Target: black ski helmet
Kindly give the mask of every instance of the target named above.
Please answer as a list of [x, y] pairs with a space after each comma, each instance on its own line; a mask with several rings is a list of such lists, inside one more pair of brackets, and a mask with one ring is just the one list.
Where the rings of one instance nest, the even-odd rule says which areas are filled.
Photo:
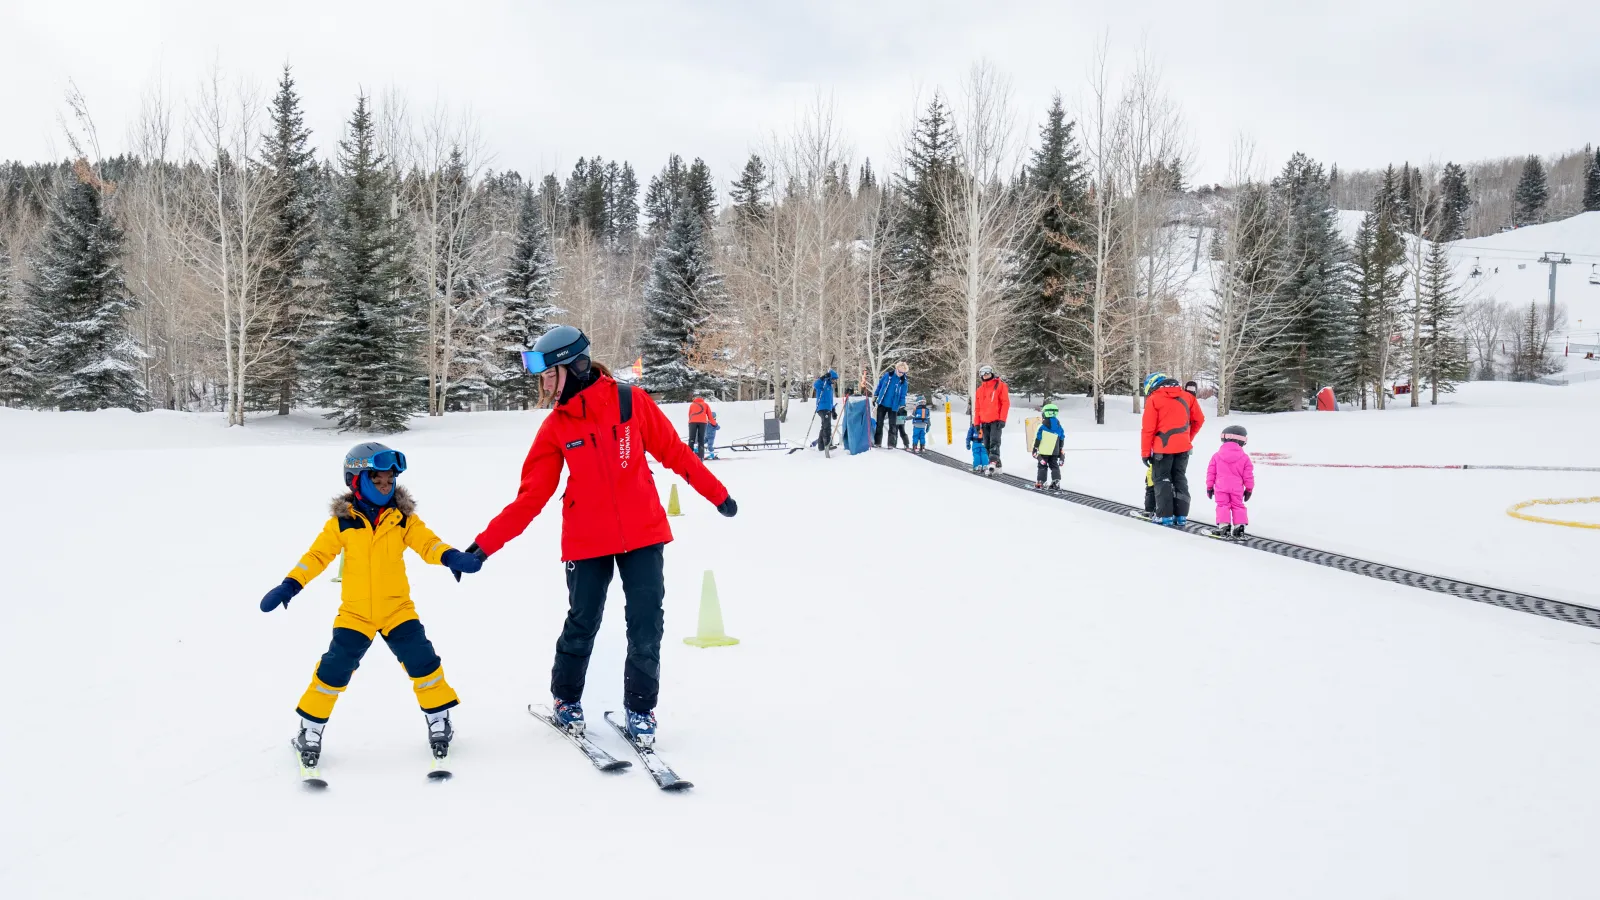
[[1241, 445], [1247, 444], [1248, 435], [1247, 431], [1243, 426], [1235, 425], [1231, 425], [1223, 429], [1221, 437], [1222, 441], [1235, 441]]
[[342, 469], [344, 483], [348, 485], [352, 478], [364, 472], [394, 471], [397, 475], [403, 473], [407, 467], [404, 454], [377, 442], [365, 442], [357, 445], [347, 452]]
[[537, 339], [531, 351], [523, 352], [524, 365], [532, 374], [539, 374], [558, 365], [571, 365], [579, 358], [587, 359], [590, 342], [580, 329], [569, 325], [561, 325], [553, 328]]

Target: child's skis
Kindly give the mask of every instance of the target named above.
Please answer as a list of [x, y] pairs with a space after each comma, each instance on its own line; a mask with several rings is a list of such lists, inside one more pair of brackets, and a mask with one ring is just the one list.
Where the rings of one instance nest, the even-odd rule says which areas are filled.
[[327, 788], [328, 782], [321, 777], [319, 765], [307, 766], [294, 739], [292, 737], [289, 742], [300, 776], [302, 785], [309, 790], [321, 790]]
[[667, 791], [680, 791], [693, 787], [693, 783], [680, 778], [667, 763], [656, 754], [653, 748], [638, 743], [628, 731], [626, 725], [614, 718], [614, 712], [608, 711], [604, 713], [606, 720], [632, 747], [642, 763], [651, 774], [660, 789]]
[[602, 772], [620, 771], [631, 767], [631, 761], [617, 759], [592, 741], [586, 734], [574, 734], [556, 723], [549, 708], [544, 706], [529, 705], [528, 710], [531, 715], [547, 724], [580, 749], [593, 765]]

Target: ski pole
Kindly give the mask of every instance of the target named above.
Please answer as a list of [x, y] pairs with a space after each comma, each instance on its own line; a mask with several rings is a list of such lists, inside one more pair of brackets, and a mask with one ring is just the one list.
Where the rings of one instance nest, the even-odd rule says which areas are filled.
[[804, 449], [808, 445], [811, 426], [817, 417], [817, 412], [814, 408], [813, 415], [808, 421], [808, 425], [806, 433], [800, 446], [789, 451], [789, 455]]

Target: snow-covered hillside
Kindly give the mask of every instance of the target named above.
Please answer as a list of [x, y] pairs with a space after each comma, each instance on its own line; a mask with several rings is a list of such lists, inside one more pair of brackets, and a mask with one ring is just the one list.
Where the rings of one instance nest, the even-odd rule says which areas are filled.
[[[1593, 631], [1287, 560], [1018, 492], [897, 453], [735, 455], [713, 464], [742, 506], [730, 521], [689, 493], [669, 552], [661, 750], [697, 788], [663, 795], [639, 772], [603, 777], [523, 709], [542, 699], [565, 600], [555, 508], [463, 584], [413, 562], [416, 602], [461, 698], [452, 783], [428, 784], [425, 734], [408, 681], [376, 646], [328, 726], [324, 794], [301, 793], [287, 747], [295, 700], [327, 639], [338, 588], [322, 578], [284, 610], [263, 616], [256, 606], [319, 528], [341, 453], [353, 440], [300, 415], [227, 431], [216, 418], [172, 415], [0, 413], [0, 543], [12, 550], [0, 616], [0, 652], [18, 684], [0, 742], [0, 897], [520, 897], [556, 889], [594, 897], [1066, 897], [1122, 898], [1579, 897], [1591, 894], [1600, 797], [1583, 751], [1600, 741], [1600, 709], [1583, 686], [1600, 682], [1600, 654]], [[1255, 529], [1427, 563], [1442, 571], [1582, 599], [1594, 534], [1507, 519], [1506, 497], [1600, 494], [1593, 475], [1286, 469], [1259, 467]], [[1242, 417], [1256, 449], [1307, 461], [1581, 462], [1600, 436], [1585, 389], [1472, 384], [1439, 410]], [[424, 421], [391, 442], [407, 451], [422, 516], [448, 540], [465, 543], [509, 497], [539, 414], [485, 414]], [[1069, 409], [1068, 484], [1137, 503], [1139, 472], [1130, 415], [1098, 430]], [[615, 596], [591, 666], [590, 709], [611, 707], [620, 693], [622, 614]], [[715, 570], [734, 647], [702, 651], [688, 646], [703, 570]], [[761, 404], [724, 404], [724, 439], [758, 431]], [[1020, 403], [1006, 457], [1020, 469]], [[808, 409], [800, 405], [785, 432], [801, 439]]]

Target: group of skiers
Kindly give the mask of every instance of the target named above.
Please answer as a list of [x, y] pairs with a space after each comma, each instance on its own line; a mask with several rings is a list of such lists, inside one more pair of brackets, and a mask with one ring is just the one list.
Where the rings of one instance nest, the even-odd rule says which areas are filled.
[[654, 744], [664, 618], [664, 548], [673, 536], [643, 453], [648, 453], [680, 476], [725, 517], [737, 515], [737, 504], [644, 390], [616, 382], [608, 368], [588, 357], [589, 340], [578, 328], [558, 325], [522, 354], [526, 369], [540, 378], [541, 404], [554, 407], [539, 428], [518, 478], [516, 496], [463, 551], [444, 543], [417, 515], [415, 501], [397, 481], [407, 469], [406, 454], [377, 443], [362, 443], [346, 453], [341, 474], [342, 488], [319, 535], [286, 577], [260, 600], [263, 613], [285, 606], [342, 553], [345, 564], [331, 643], [296, 706], [300, 729], [292, 742], [305, 769], [317, 768], [326, 723], [375, 636], [381, 636], [411, 678], [435, 759], [446, 758], [453, 735], [449, 712], [459, 701], [413, 605], [403, 557], [408, 547], [427, 563], [446, 566], [457, 577], [478, 572], [489, 558], [522, 533], [550, 500], [566, 470], [561, 546], [570, 606], [556, 649], [551, 681], [553, 722], [574, 735], [586, 730], [582, 705], [587, 669], [613, 574], [620, 573], [627, 614], [624, 702], [628, 737], [645, 747]]
[[[1194, 381], [1183, 386], [1163, 372], [1152, 373], [1145, 378], [1140, 389], [1146, 400], [1142, 420], [1140, 453], [1146, 469], [1145, 511], [1156, 524], [1181, 527], [1187, 523], [1190, 510], [1190, 496], [1187, 469], [1194, 442], [1205, 421]], [[1254, 490], [1253, 462], [1243, 449], [1249, 437], [1244, 426], [1232, 425], [1223, 430], [1221, 448], [1213, 456], [1207, 468], [1206, 495], [1215, 501], [1217, 525], [1214, 536], [1234, 539], [1243, 538], [1248, 519], [1246, 505]]]

